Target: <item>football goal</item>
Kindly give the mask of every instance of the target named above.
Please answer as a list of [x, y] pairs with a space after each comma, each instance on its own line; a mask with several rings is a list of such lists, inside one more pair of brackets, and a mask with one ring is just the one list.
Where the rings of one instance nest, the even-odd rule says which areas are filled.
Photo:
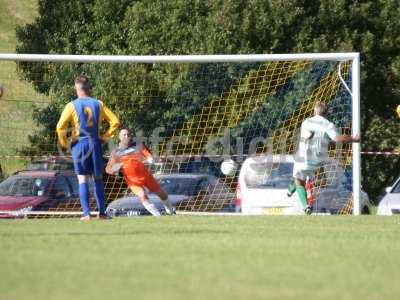
[[[0, 162], [2, 181], [0, 185], [0, 217], [76, 216], [81, 214], [78, 185], [69, 151], [60, 147], [57, 142], [55, 128], [64, 105], [75, 99], [73, 84], [75, 76], [86, 74], [91, 80], [91, 95], [105, 103], [119, 118], [124, 128], [129, 128], [133, 134], [135, 143], [144, 143], [152, 152], [155, 161], [147, 166], [168, 193], [171, 201], [178, 212], [246, 213], [246, 207], [258, 197], [264, 197], [257, 210], [249, 213], [285, 213], [284, 207], [296, 206], [296, 196], [279, 201], [281, 193], [286, 195], [286, 188], [292, 177], [292, 166], [282, 168], [282, 164], [290, 162], [296, 152], [302, 122], [313, 115], [315, 103], [324, 102], [328, 108], [327, 118], [334, 123], [339, 134], [360, 134], [359, 53], [319, 53], [315, 54], [228, 55], [152, 56], [47, 55], [41, 54], [0, 54], [0, 82], [2, 92], [0, 99]], [[355, 143], [329, 146], [329, 157], [316, 174], [313, 183], [314, 212], [359, 215], [362, 209], [360, 183], [360, 145]], [[112, 176], [104, 174], [104, 181], [109, 214], [117, 215], [141, 215], [141, 209], [127, 187], [122, 176]], [[240, 176], [244, 176], [246, 188], [257, 190], [260, 196], [245, 196], [243, 184], [238, 184]], [[118, 142], [116, 137], [104, 146], [104, 161]], [[250, 158], [254, 159], [252, 171], [242, 175], [241, 166]], [[91, 195], [91, 208], [96, 212], [95, 202]]]

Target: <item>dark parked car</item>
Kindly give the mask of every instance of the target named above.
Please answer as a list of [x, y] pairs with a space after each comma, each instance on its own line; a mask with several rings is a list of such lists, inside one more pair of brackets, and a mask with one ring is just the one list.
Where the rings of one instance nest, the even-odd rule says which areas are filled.
[[222, 160], [221, 157], [203, 156], [191, 157], [181, 156], [177, 156], [172, 159], [168, 158], [159, 158], [156, 163], [149, 166], [150, 170], [155, 174], [189, 173], [192, 174], [196, 173], [199, 174], [208, 174], [212, 175], [216, 177], [225, 177], [220, 168]]
[[[169, 195], [169, 199], [177, 211], [205, 211], [212, 212], [233, 211], [232, 205], [235, 195], [231, 188], [223, 180], [211, 175], [204, 174], [180, 173], [179, 174], [157, 175], [156, 177], [159, 181], [161, 186]], [[135, 195], [128, 195], [110, 203], [107, 209], [108, 215], [117, 216], [150, 215]], [[149, 193], [149, 200], [163, 213], [165, 213], [164, 207], [160, 202], [157, 195]]]

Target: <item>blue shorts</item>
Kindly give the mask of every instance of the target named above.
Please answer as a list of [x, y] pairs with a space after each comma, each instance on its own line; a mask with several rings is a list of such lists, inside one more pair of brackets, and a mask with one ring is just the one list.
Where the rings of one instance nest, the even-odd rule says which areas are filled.
[[97, 139], [81, 138], [77, 142], [73, 144], [71, 149], [74, 166], [75, 173], [78, 175], [89, 175], [93, 174], [96, 178], [102, 176], [103, 172], [104, 164], [104, 160], [102, 154], [101, 142]]

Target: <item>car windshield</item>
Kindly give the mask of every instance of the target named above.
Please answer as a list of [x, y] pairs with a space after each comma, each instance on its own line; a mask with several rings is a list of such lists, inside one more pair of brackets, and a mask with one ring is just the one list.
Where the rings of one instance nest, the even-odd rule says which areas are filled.
[[69, 162], [56, 162], [58, 163], [50, 162], [43, 162], [37, 161], [39, 162], [34, 162], [27, 167], [26, 170], [33, 171], [52, 170], [73, 170], [73, 164]]
[[400, 193], [400, 180], [399, 180], [392, 190], [391, 194], [392, 193]]
[[50, 180], [46, 178], [32, 177], [10, 177], [4, 181], [0, 185], [0, 195], [3, 196], [44, 196], [45, 193], [49, 185]]
[[196, 195], [197, 191], [197, 188], [199, 180], [195, 178], [183, 178], [171, 177], [169, 178], [163, 178], [159, 180], [161, 187], [168, 193], [166, 194], [185, 195]]
[[280, 189], [287, 188], [292, 178], [293, 163], [278, 163], [274, 164], [268, 163], [251, 163], [246, 170], [244, 177], [246, 184], [249, 188], [273, 188]]
[[203, 158], [199, 161], [193, 160], [186, 161], [180, 163], [178, 172], [181, 173], [194, 173], [207, 174], [211, 174], [218, 177], [223, 175], [220, 169], [220, 162], [214, 162], [209, 159]]

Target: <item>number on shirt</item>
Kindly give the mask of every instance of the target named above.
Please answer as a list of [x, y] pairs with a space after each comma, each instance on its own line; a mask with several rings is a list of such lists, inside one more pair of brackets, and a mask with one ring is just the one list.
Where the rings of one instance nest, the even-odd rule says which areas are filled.
[[93, 113], [90, 107], [86, 106], [84, 108], [84, 112], [86, 119], [86, 126], [89, 127], [93, 127]]

